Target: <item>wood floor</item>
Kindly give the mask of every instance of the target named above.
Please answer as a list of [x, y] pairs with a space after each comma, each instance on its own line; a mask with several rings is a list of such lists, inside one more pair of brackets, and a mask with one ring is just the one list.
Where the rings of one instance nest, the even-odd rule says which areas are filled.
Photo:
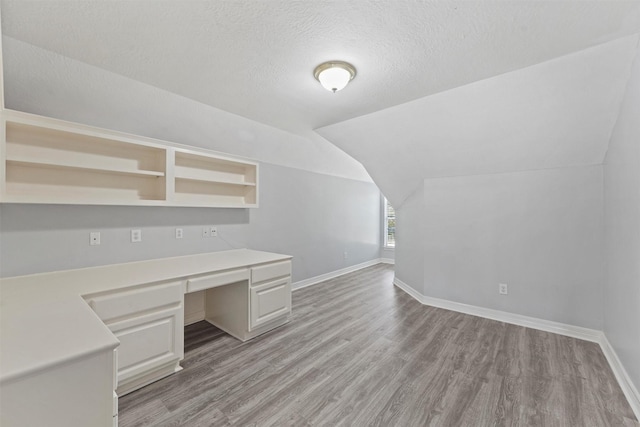
[[119, 414], [120, 426], [521, 426], [639, 426], [598, 345], [593, 343], [422, 305], [392, 285], [393, 271], [390, 266], [380, 264], [293, 293], [293, 318], [287, 325], [244, 344], [204, 322], [186, 327], [184, 370], [121, 398]]

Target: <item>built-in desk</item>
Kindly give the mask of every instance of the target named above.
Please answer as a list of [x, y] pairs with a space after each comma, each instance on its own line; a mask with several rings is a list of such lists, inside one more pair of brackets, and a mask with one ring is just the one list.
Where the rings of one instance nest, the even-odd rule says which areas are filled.
[[0, 279], [0, 426], [68, 425], [106, 426], [117, 425], [117, 396], [113, 390], [125, 393], [178, 370], [183, 354], [184, 293], [204, 290], [206, 294], [206, 319], [240, 339], [249, 339], [287, 322], [291, 308], [291, 256], [242, 249], [236, 250]]

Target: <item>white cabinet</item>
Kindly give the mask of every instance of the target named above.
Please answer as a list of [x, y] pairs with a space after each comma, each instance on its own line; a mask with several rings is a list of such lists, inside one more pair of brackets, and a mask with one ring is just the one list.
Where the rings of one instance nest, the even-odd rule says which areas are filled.
[[256, 266], [251, 268], [251, 276], [252, 284], [257, 284], [264, 281], [282, 277], [290, 276], [292, 268], [290, 260]]
[[121, 205], [239, 207], [258, 207], [258, 163], [225, 157], [202, 150], [184, 149], [171, 143], [4, 109], [1, 114], [0, 175], [0, 201], [12, 203], [106, 204]]
[[279, 318], [288, 316], [291, 311], [291, 284], [290, 277], [286, 277], [275, 281], [262, 284], [258, 286], [252, 286], [250, 294], [251, 298], [250, 303], [250, 329], [252, 330]]
[[96, 295], [84, 296], [88, 303], [113, 333], [120, 342], [117, 352], [117, 393], [122, 395], [181, 369], [178, 362], [183, 358], [184, 323], [183, 304], [183, 282], [171, 282], [160, 284], [153, 284], [131, 289], [114, 291]]
[[[244, 342], [288, 322], [291, 311], [291, 260], [284, 261], [261, 264], [250, 268], [250, 272], [246, 270], [235, 270], [188, 280], [187, 291], [199, 291], [205, 289], [205, 320]], [[220, 286], [221, 281], [217, 278], [221, 276], [237, 279], [237, 283], [228, 284], [232, 281], [228, 280], [224, 286]], [[205, 284], [211, 285], [207, 290]]]
[[187, 281], [187, 293], [195, 292], [216, 287], [249, 280], [249, 268], [240, 268], [226, 271], [189, 278]]
[[182, 351], [183, 345], [182, 341], [183, 333], [179, 332], [183, 329], [183, 317], [181, 308], [173, 308], [135, 317], [127, 320], [108, 324], [109, 328], [120, 341], [120, 346], [118, 350], [118, 393], [123, 394], [179, 370], [177, 363], [183, 356]]
[[244, 341], [289, 322], [291, 307], [290, 282], [292, 257], [244, 249], [228, 251], [0, 279], [2, 302], [0, 329], [0, 426], [113, 426], [118, 422], [118, 397], [179, 370], [184, 348], [185, 291], [203, 297], [200, 310], [210, 322]]
[[97, 353], [80, 357], [66, 363], [40, 370], [22, 377], [4, 381], [0, 385], [1, 390], [0, 409], [0, 425], [4, 427], [29, 427], [38, 426], [57, 427], [80, 426], [111, 427], [115, 419], [113, 410], [118, 401], [114, 399], [113, 368], [113, 350], [107, 349]]
[[275, 320], [288, 316], [291, 311], [291, 261], [282, 261], [284, 262], [271, 263], [252, 267], [251, 271], [250, 302], [250, 318], [249, 329], [254, 330]]

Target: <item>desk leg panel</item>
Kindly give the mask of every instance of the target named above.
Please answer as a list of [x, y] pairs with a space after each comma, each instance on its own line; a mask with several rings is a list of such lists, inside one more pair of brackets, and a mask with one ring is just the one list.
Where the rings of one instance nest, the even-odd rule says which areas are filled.
[[205, 319], [210, 323], [242, 341], [245, 341], [248, 327], [249, 288], [247, 280], [236, 283], [206, 290], [205, 299]]

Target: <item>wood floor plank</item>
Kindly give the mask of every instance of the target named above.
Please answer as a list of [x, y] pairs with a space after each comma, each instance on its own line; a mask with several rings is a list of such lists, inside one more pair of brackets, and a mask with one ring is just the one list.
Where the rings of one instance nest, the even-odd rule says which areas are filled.
[[120, 426], [131, 426], [446, 426], [640, 426], [597, 344], [423, 305], [393, 286], [393, 266], [379, 264], [292, 293], [293, 313], [290, 323], [243, 344], [204, 321], [185, 327], [185, 357], [182, 371], [120, 398]]
[[159, 399], [151, 399], [135, 404], [137, 405], [128, 405], [123, 407], [120, 404], [119, 411], [119, 425], [126, 425], [145, 426], [152, 425], [170, 413]]

